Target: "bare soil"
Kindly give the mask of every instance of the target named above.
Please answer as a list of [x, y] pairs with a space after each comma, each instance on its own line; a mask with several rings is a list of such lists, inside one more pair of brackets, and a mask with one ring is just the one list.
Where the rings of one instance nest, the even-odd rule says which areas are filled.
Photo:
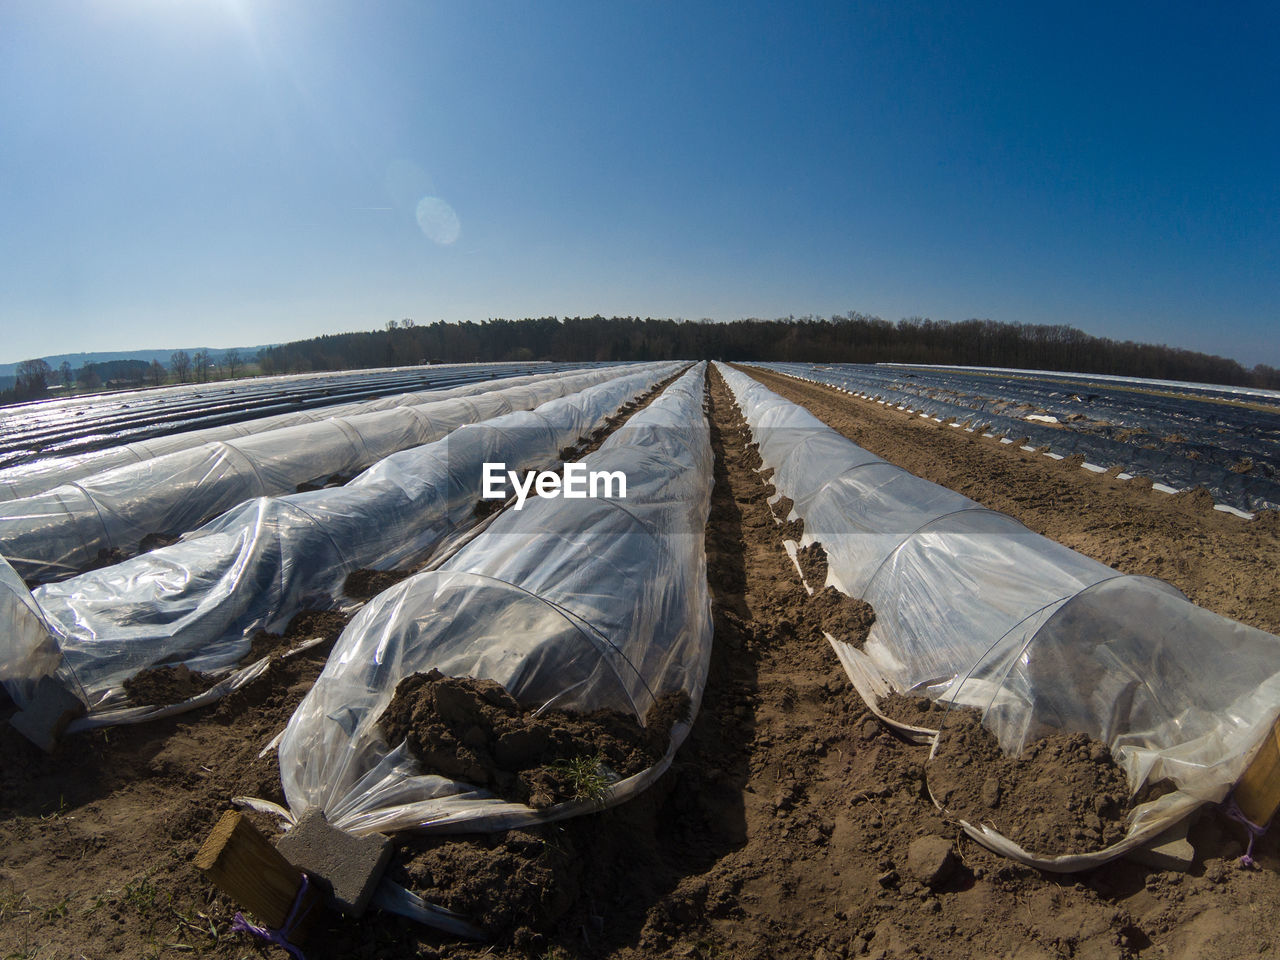
[[309, 640], [322, 637], [326, 649], [336, 640], [351, 619], [350, 615], [331, 610], [301, 610], [291, 618], [283, 633], [277, 634], [260, 629], [252, 638], [250, 650], [242, 660], [243, 664], [253, 663], [265, 656], [283, 653]]
[[813, 543], [797, 550], [797, 562], [807, 584], [816, 591], [822, 590], [827, 578], [828, 568], [828, 563], [825, 550], [819, 543]]
[[671, 724], [688, 716], [688, 695], [670, 693], [653, 705], [643, 727], [634, 716], [605, 710], [582, 714], [552, 709], [539, 714], [522, 708], [505, 688], [493, 681], [468, 677], [447, 677], [435, 670], [404, 677], [379, 722], [389, 744], [404, 742], [428, 771], [487, 789], [501, 797], [541, 809], [565, 800], [596, 799], [605, 786], [641, 772], [656, 763], [669, 748]]
[[1127, 777], [1114, 761], [1106, 745], [1081, 734], [1056, 735], [1031, 742], [1019, 757], [1004, 757], [994, 736], [982, 726], [980, 712], [966, 708], [949, 711], [940, 726], [937, 749], [926, 770], [932, 797], [950, 813], [971, 823], [988, 823], [1031, 853], [1050, 856], [1089, 852], [1117, 843], [1126, 835], [1125, 819], [1130, 808]]
[[928, 698], [892, 693], [878, 701], [877, 708], [884, 716], [915, 726], [936, 730], [942, 722], [947, 710], [946, 706]]
[[818, 618], [824, 631], [836, 639], [848, 642], [860, 648], [864, 642], [875, 619], [873, 608], [864, 601], [851, 598], [834, 587], [826, 587], [812, 596], [809, 606], [812, 614]]
[[[396, 837], [391, 875], [432, 900], [455, 907], [490, 931], [493, 944], [464, 944], [375, 910], [357, 922], [331, 921], [307, 945], [310, 960], [333, 958], [805, 958], [1221, 958], [1274, 956], [1280, 946], [1280, 851], [1269, 833], [1255, 849], [1261, 869], [1238, 867], [1244, 832], [1211, 810], [1192, 831], [1198, 857], [1190, 874], [1167, 873], [1123, 861], [1074, 877], [1047, 876], [995, 856], [967, 839], [927, 798], [926, 750], [892, 737], [860, 703], [822, 636], [825, 618], [796, 575], [766, 501], [771, 490], [751, 468], [742, 425], [722, 383], [712, 376], [716, 483], [706, 540], [716, 639], [702, 708], [667, 774], [640, 797], [618, 807], [541, 828], [482, 837]], [[273, 663], [265, 676], [218, 705], [170, 720], [69, 737], [58, 754], [47, 758], [0, 721], [0, 957], [284, 957], [229, 930], [234, 909], [189, 863], [232, 795], [281, 800], [275, 753], [257, 754], [283, 726], [323, 665], [324, 647]], [[1273, 595], [1278, 526], [1266, 517], [1250, 525], [1216, 512], [1182, 510], [1170, 498], [1072, 469], [830, 392], [811, 388], [809, 409], [878, 452], [1022, 519], [1035, 529], [1136, 572], [1162, 572], [1204, 605], [1274, 631], [1280, 627], [1280, 600]]]
[[359, 600], [368, 600], [411, 576], [413, 571], [383, 571], [367, 569], [358, 569], [349, 574], [344, 584], [344, 591], [347, 596]]
[[217, 683], [217, 677], [193, 671], [181, 664], [173, 667], [158, 667], [142, 671], [124, 682], [123, 687], [130, 700], [139, 705], [161, 706], [182, 702], [203, 692]]
[[[193, 671], [181, 664], [176, 666], [161, 666], [142, 671], [122, 684], [126, 693], [136, 705], [163, 706], [182, 702], [198, 695], [216, 684], [221, 678], [217, 676]], [[303, 610], [293, 617], [282, 634], [258, 631], [251, 640], [250, 650], [240, 662], [245, 665], [255, 662], [265, 656], [280, 654], [305, 641], [318, 637], [326, 639], [326, 650], [342, 631], [350, 617], [334, 611]]]

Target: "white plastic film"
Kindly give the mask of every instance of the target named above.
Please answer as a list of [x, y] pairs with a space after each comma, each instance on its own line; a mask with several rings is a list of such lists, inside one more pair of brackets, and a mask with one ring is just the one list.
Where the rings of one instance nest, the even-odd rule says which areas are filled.
[[977, 708], [1006, 753], [1017, 756], [1029, 742], [1055, 732], [1082, 732], [1107, 744], [1134, 791], [1166, 778], [1177, 790], [1131, 810], [1126, 839], [1108, 849], [1075, 856], [1046, 857], [1021, 849], [987, 825], [964, 824], [974, 836], [1008, 855], [1048, 870], [1077, 870], [1110, 859], [1161, 832], [1201, 804], [1225, 798], [1280, 713], [1280, 638], [1197, 607], [1168, 583], [1120, 573], [1030, 531], [1020, 523], [876, 458], [739, 371], [719, 366], [741, 407], [778, 492], [794, 500], [793, 514], [804, 521], [803, 545], [819, 542], [828, 554], [828, 583], [873, 605], [877, 619], [861, 650], [833, 637], [837, 653], [859, 691], [889, 688]]
[[[122, 438], [119, 444], [96, 450], [54, 456], [0, 469], [0, 501], [35, 495], [62, 484], [118, 467], [211, 442], [238, 438], [285, 427], [471, 395], [539, 381], [568, 372], [587, 372], [567, 364], [545, 364], [546, 369], [532, 374], [526, 372], [533, 364], [470, 364], [432, 367], [431, 372], [445, 375], [448, 383], [459, 377], [480, 378], [458, 386], [433, 386], [429, 383], [386, 396], [261, 416], [251, 419], [129, 441]], [[289, 388], [316, 380], [349, 387], [362, 376], [374, 379], [419, 371], [416, 367], [385, 370], [263, 378], [219, 384], [205, 384], [29, 404], [23, 413], [7, 417], [0, 414], [0, 435], [22, 425], [60, 422], [82, 426], [81, 416], [107, 406], [131, 409], [154, 408], [162, 418], [167, 405], [188, 395], [193, 399], [209, 393], [209, 403], [227, 402], [227, 398], [279, 390], [281, 402], [290, 402]]]
[[616, 367], [533, 379], [510, 386], [382, 411], [366, 411], [203, 444], [98, 473], [32, 496], [0, 503], [0, 552], [27, 581], [47, 581], [86, 570], [115, 550], [132, 556], [147, 536], [181, 534], [251, 498], [293, 492], [299, 484], [336, 474], [353, 474], [395, 450], [435, 441], [460, 425], [538, 405], [552, 391], [561, 396], [619, 375], [629, 369]]
[[[702, 402], [705, 366], [699, 364], [614, 434], [583, 464], [592, 471], [621, 471], [627, 478], [626, 496], [531, 500], [522, 512], [509, 511], [439, 569], [407, 580], [372, 600], [345, 629], [322, 675], [294, 714], [280, 745], [284, 792], [294, 814], [319, 805], [331, 824], [354, 833], [408, 829], [474, 831], [554, 820], [599, 808], [591, 801], [567, 801], [541, 811], [503, 800], [476, 787], [425, 772], [403, 744], [386, 744], [377, 725], [401, 678], [435, 668], [447, 675], [488, 678], [504, 685], [525, 707], [610, 708], [635, 714], [641, 721], [656, 697], [684, 690], [696, 714], [710, 660], [711, 626], [703, 539], [712, 482], [712, 459]], [[663, 761], [609, 787], [604, 803], [616, 803], [644, 789], [666, 768], [689, 727], [677, 722]]]
[[[450, 536], [472, 525], [484, 461], [506, 459], [511, 469], [539, 467], [555, 461], [559, 451], [603, 423], [606, 417], [679, 367], [654, 364], [632, 373], [615, 369], [613, 378], [535, 408], [460, 427], [443, 439], [387, 457], [343, 487], [252, 500], [214, 520], [184, 540], [115, 565], [37, 588], [26, 601], [53, 631], [66, 668], [95, 710], [119, 700], [121, 682], [147, 667], [183, 663], [193, 670], [218, 671], [246, 655], [253, 630], [281, 628], [300, 608], [332, 606], [348, 574], [359, 568], [391, 569], [424, 560]], [[32, 643], [26, 636], [10, 645], [0, 638], [0, 663], [22, 663]], [[40, 675], [15, 665], [12, 674], [33, 680]]]

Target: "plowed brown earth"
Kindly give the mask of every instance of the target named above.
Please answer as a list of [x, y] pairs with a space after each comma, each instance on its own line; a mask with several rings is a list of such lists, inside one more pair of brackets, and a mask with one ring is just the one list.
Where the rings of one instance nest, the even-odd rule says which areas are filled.
[[[493, 934], [493, 945], [462, 944], [376, 911], [355, 923], [334, 922], [307, 945], [310, 960], [344, 957], [659, 958], [1116, 958], [1137, 957], [1240, 958], [1275, 955], [1280, 901], [1275, 840], [1263, 839], [1260, 870], [1242, 870], [1237, 829], [1211, 814], [1192, 833], [1200, 854], [1191, 874], [1162, 873], [1124, 862], [1077, 876], [1051, 878], [996, 857], [961, 836], [925, 798], [923, 767], [927, 751], [891, 737], [861, 706], [820, 633], [831, 625], [800, 585], [766, 501], [769, 489], [752, 469], [742, 424], [721, 381], [711, 377], [717, 477], [706, 541], [716, 631], [708, 686], [692, 731], [667, 774], [640, 797], [620, 807], [535, 830], [483, 837], [397, 838], [391, 875], [429, 898], [462, 911]], [[68, 738], [61, 755], [48, 759], [0, 725], [0, 957], [255, 957], [259, 947], [229, 929], [233, 909], [189, 864], [196, 847], [234, 794], [280, 799], [275, 759], [255, 756], [287, 718], [323, 663], [314, 652], [277, 664], [269, 675], [215, 708], [174, 720]], [[1044, 480], [1017, 473], [1016, 457], [1006, 467], [1023, 497]], [[1218, 533], [1218, 517], [1205, 514], [1189, 529]], [[1078, 490], [1077, 523], [1084, 510], [1097, 486]], [[1265, 613], [1263, 598], [1231, 590]]]

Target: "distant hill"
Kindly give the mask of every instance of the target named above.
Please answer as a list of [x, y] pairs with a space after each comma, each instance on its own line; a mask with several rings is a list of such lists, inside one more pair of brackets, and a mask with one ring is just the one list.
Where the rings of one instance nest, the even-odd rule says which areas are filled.
[[[219, 361], [233, 349], [238, 350], [245, 359], [255, 359], [258, 352], [271, 344], [246, 347], [220, 348], [204, 348], [198, 347], [101, 352], [52, 355], [36, 359], [43, 359], [56, 371], [64, 361], [68, 361], [73, 369], [78, 369], [86, 364], [117, 360], [135, 359], [147, 362], [158, 360], [167, 365], [171, 354], [183, 348], [190, 356], [202, 349], [207, 349], [214, 360]], [[9, 363], [0, 363], [0, 384], [15, 377], [19, 360]]]

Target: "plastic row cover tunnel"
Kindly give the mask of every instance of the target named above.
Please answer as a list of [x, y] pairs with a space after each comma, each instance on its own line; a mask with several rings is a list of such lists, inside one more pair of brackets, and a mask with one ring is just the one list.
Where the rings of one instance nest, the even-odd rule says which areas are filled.
[[804, 521], [803, 545], [818, 541], [828, 554], [828, 584], [873, 605], [877, 622], [861, 650], [835, 637], [832, 644], [860, 694], [872, 705], [892, 689], [977, 708], [1005, 754], [1018, 755], [1028, 743], [1056, 732], [1082, 732], [1107, 744], [1133, 790], [1166, 779], [1177, 789], [1131, 810], [1124, 840], [1094, 854], [1036, 857], [983, 824], [964, 824], [972, 835], [1008, 855], [1047, 869], [1076, 870], [1118, 855], [1164, 830], [1203, 803], [1223, 800], [1280, 713], [1280, 638], [1196, 607], [1171, 585], [1150, 578], [1122, 575], [952, 491], [922, 480], [858, 447], [809, 414], [736, 370], [720, 366], [746, 417], [779, 493], [794, 500], [793, 513]]
[[[850, 367], [819, 368], [812, 365], [771, 363], [762, 367], [836, 388], [944, 421], [969, 424], [968, 430], [1013, 441], [1020, 439], [1030, 448], [1045, 447], [1059, 457], [1078, 455], [1101, 470], [1115, 467], [1152, 477], [1170, 491], [1204, 486], [1222, 505], [1243, 512], [1277, 508], [1280, 504], [1280, 483], [1270, 476], [1235, 472], [1247, 449], [1264, 450], [1272, 457], [1275, 442], [1251, 444], [1242, 440], [1250, 431], [1238, 427], [1235, 434], [1218, 443], [1221, 432], [1197, 442], [1163, 440], [1158, 448], [1147, 435], [1124, 442], [1116, 437], [1076, 429], [1075, 424], [1050, 425], [1003, 413], [962, 405], [950, 394], [930, 396], [911, 380], [888, 380], [880, 368]], [[1142, 407], [1135, 404], [1133, 420], [1141, 420]], [[1006, 405], [1000, 400], [987, 402], [1001, 410]], [[1267, 462], [1259, 458], [1258, 469], [1268, 469]], [[1266, 414], [1252, 413], [1252, 417], [1265, 418]]]
[[[520, 412], [461, 427], [440, 441], [391, 455], [343, 487], [251, 501], [223, 515], [180, 542], [62, 582], [39, 587], [24, 601], [22, 588], [9, 585], [15, 615], [34, 608], [56, 639], [61, 677], [75, 679], [66, 685], [93, 709], [111, 708], [122, 698], [121, 683], [149, 666], [183, 664], [208, 673], [232, 667], [249, 651], [248, 635], [257, 628], [280, 629], [299, 608], [332, 606], [350, 572], [362, 568], [389, 569], [422, 561], [451, 536], [474, 522], [484, 461], [505, 461], [509, 468], [538, 467], [557, 461], [559, 451], [604, 422], [607, 416], [678, 369], [678, 364], [655, 365]], [[14, 700], [23, 706], [40, 676], [50, 672], [47, 645], [32, 631], [0, 637], [0, 675]]]
[[529, 410], [543, 402], [635, 370], [634, 366], [543, 378], [503, 389], [267, 431], [232, 441], [215, 442], [114, 469], [37, 495], [0, 504], [0, 552], [27, 581], [50, 580], [89, 568], [104, 551], [118, 550], [127, 556], [137, 552], [147, 536], [182, 533], [250, 498], [294, 492], [300, 483], [335, 474], [352, 474], [396, 451], [437, 440], [459, 426], [516, 410]]
[[[703, 539], [712, 482], [712, 457], [703, 406], [705, 365], [697, 366], [636, 415], [584, 461], [589, 469], [625, 473], [626, 497], [532, 500], [521, 513], [509, 511], [440, 569], [402, 582], [367, 605], [341, 635], [320, 678], [294, 714], [280, 746], [280, 762], [285, 796], [294, 815], [319, 806], [332, 824], [353, 833], [407, 829], [474, 831], [558, 819], [598, 808], [593, 800], [564, 801], [539, 811], [424, 770], [403, 743], [385, 743], [378, 722], [402, 678], [436, 669], [445, 675], [487, 678], [503, 685], [525, 708], [547, 706], [576, 711], [614, 709], [642, 719], [657, 697], [685, 692], [695, 716], [708, 668], [712, 632]], [[688, 722], [678, 722], [662, 761], [609, 787], [601, 803], [614, 804], [645, 789], [665, 769], [688, 730]]]
[[44, 399], [9, 405], [0, 410], [0, 432], [6, 439], [44, 437], [53, 431], [85, 424], [110, 425], [150, 419], [153, 414], [164, 411], [199, 411], [222, 408], [226, 405], [249, 406], [264, 399], [268, 405], [282, 398], [292, 399], [358, 395], [364, 391], [391, 384], [406, 384], [408, 389], [449, 381], [466, 382], [466, 378], [485, 379], [506, 370], [516, 374], [536, 373], [551, 366], [539, 361], [415, 365], [274, 375], [111, 390], [106, 392]]
[[531, 375], [514, 376], [445, 388], [428, 388], [316, 409], [292, 411], [238, 422], [145, 439], [78, 454], [54, 457], [0, 470], [0, 502], [39, 494], [58, 486], [121, 466], [133, 464], [216, 441], [231, 440], [280, 428], [466, 396], [542, 381], [551, 375], [549, 371]]

